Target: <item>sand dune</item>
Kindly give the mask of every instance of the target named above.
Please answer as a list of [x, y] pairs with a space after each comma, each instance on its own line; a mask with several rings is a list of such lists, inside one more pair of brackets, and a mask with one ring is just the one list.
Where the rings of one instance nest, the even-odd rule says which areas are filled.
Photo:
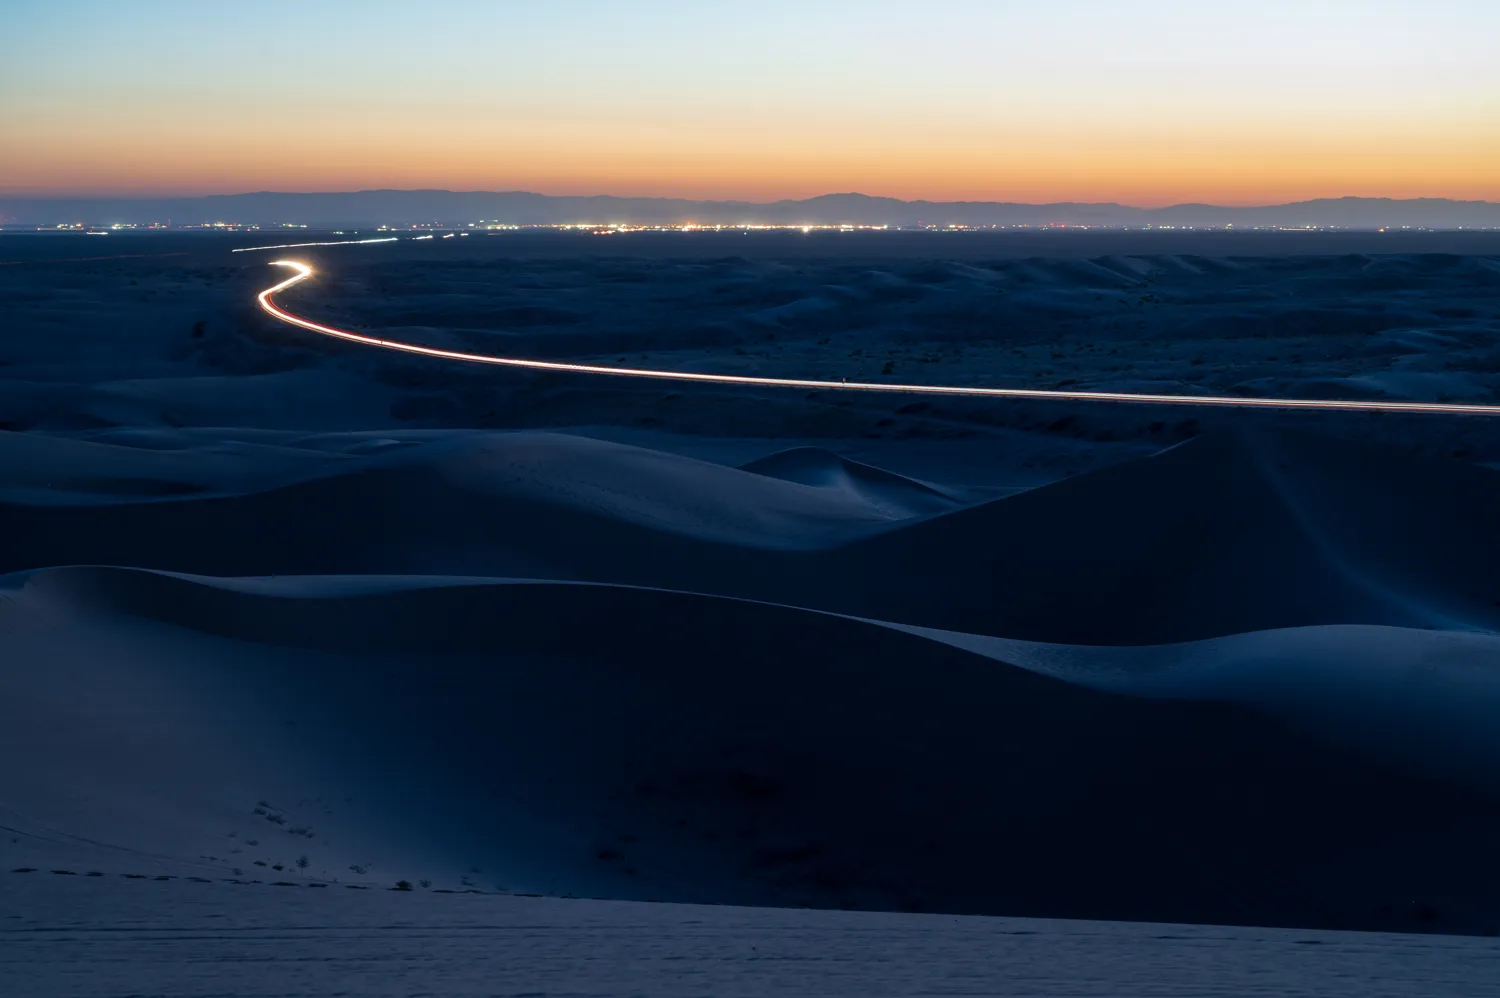
[[1459, 462], [1395, 459], [1340, 443], [1288, 434], [1208, 435], [1151, 457], [948, 513], [914, 515], [940, 497], [928, 486], [814, 455], [773, 455], [766, 466], [813, 481], [849, 483], [811, 485], [630, 446], [550, 433], [463, 435], [327, 463], [317, 477], [243, 494], [90, 504], [7, 505], [16, 538], [0, 555], [4, 571], [93, 562], [225, 575], [364, 572], [516, 576], [633, 584], [745, 597], [962, 632], [1077, 644], [1150, 644], [1320, 623], [1485, 629], [1500, 623], [1500, 593], [1490, 569], [1500, 548], [1500, 530], [1488, 513], [1500, 499], [1500, 476]]
[[333, 470], [340, 454], [293, 446], [216, 437], [197, 441], [182, 433], [136, 429], [94, 440], [0, 431], [0, 498], [24, 506], [125, 502], [208, 493], [242, 493]]
[[[667, 576], [680, 561], [683, 573], [719, 573], [711, 563], [720, 547], [758, 549], [818, 547], [883, 526], [903, 514], [851, 492], [820, 488], [627, 445], [549, 433], [458, 434], [411, 446], [376, 448], [356, 460], [324, 460], [319, 475], [310, 477], [307, 458], [292, 464], [304, 481], [281, 485], [273, 473], [262, 490], [164, 504], [131, 502], [134, 483], [151, 475], [116, 475], [116, 502], [88, 507], [21, 500], [5, 507], [18, 535], [0, 556], [4, 570], [83, 562], [103, 562], [224, 574], [375, 571], [513, 574], [634, 581]], [[32, 459], [45, 467], [60, 463], [80, 444], [64, 440], [38, 447], [31, 440]], [[60, 476], [19, 466], [9, 472], [12, 484], [60, 483]], [[148, 451], [139, 455], [141, 466], [161, 465], [163, 454]], [[129, 466], [127, 448], [110, 455]], [[201, 474], [179, 486], [188, 493]], [[110, 483], [96, 479], [96, 492]]]
[[777, 452], [741, 466], [743, 470], [770, 477], [854, 496], [876, 508], [891, 511], [895, 518], [904, 518], [947, 511], [961, 504], [950, 492], [936, 486], [842, 457], [823, 448], [802, 447]]
[[1485, 468], [1366, 453], [1342, 443], [1284, 434], [1230, 434], [1202, 437], [1142, 461], [1130, 462], [854, 542], [838, 552], [859, 592], [848, 611], [963, 631], [1088, 644], [1134, 644], [1184, 640], [1263, 629], [1329, 623], [1363, 623], [1426, 627], [1489, 627], [1500, 621], [1494, 577], [1488, 569], [1500, 547], [1500, 531], [1487, 513], [1500, 498], [1500, 478]]
[[[62, 828], [117, 849], [248, 868], [254, 859], [350, 880], [430, 878], [454, 887], [475, 868], [506, 889], [682, 899], [1229, 922], [1312, 921], [1363, 927], [1414, 925], [1413, 897], [1455, 931], [1485, 927], [1499, 914], [1468, 849], [1500, 830], [1487, 797], [1428, 769], [1402, 767], [1325, 732], [1287, 726], [1267, 698], [1161, 677], [1193, 659], [1178, 649], [1134, 650], [1133, 670], [1158, 673], [1154, 688], [1109, 692], [1002, 660], [876, 623], [724, 598], [594, 585], [384, 578], [219, 581], [80, 567], [10, 577], [0, 633], [32, 666], [9, 677], [3, 738], [9, 751], [47, 761], [45, 782], [23, 768], [6, 774], [6, 807], [27, 816], [28, 847], [40, 859], [57, 847], [36, 830]], [[1419, 633], [1386, 660], [1415, 667], [1426, 656]]]
[[[0, 714], [2, 867], [480, 889], [622, 898], [1461, 932], [1494, 932], [1500, 695], [1500, 521], [1494, 425], [1480, 420], [1225, 414], [900, 399], [463, 371], [311, 343], [241, 312], [263, 273], [188, 260], [165, 276], [121, 262], [82, 271], [51, 298], [6, 275], [13, 328], [0, 369]], [[417, 262], [392, 252], [333, 259], [311, 292], [327, 320], [467, 342], [502, 339], [542, 354], [685, 370], [1276, 393], [1295, 383], [1392, 398], [1489, 400], [1495, 388], [1493, 261], [1442, 256], [1251, 259], [1121, 251], [1087, 260], [870, 258], [492, 259]]]

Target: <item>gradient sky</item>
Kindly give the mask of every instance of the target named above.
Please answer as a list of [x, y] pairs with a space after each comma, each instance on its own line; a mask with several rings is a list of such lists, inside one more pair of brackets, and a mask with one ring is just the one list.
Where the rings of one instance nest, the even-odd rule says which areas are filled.
[[766, 199], [853, 190], [912, 199], [1263, 203], [1342, 194], [1500, 199], [1500, 0], [1109, 0], [750, 0], [531, 0], [304, 2], [0, 0], [0, 194], [45, 196], [427, 187]]

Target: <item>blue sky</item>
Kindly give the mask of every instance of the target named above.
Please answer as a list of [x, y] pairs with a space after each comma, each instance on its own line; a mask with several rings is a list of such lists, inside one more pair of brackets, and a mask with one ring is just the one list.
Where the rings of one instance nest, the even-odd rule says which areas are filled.
[[1500, 3], [1389, 0], [1234, 3], [974, 2], [665, 2], [585, 0], [393, 3], [9, 2], [0, 78], [0, 190], [33, 194], [408, 186], [767, 197], [852, 189], [899, 196], [1239, 202], [1344, 193], [1500, 197]]

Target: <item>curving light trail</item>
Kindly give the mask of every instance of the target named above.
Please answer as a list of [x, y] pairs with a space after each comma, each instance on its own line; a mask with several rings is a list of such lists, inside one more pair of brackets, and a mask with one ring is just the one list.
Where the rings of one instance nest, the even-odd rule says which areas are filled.
[[316, 333], [369, 346], [440, 359], [524, 369], [689, 382], [812, 389], [1076, 401], [1095, 401], [1256, 408], [1417, 412], [1500, 416], [1500, 405], [1452, 403], [1263, 398], [1210, 395], [1161, 394], [1050, 389], [976, 387], [839, 381], [688, 372], [583, 364], [492, 356], [440, 349], [378, 338], [317, 323], [285, 311], [272, 300], [275, 295], [312, 276], [311, 267], [299, 261], [277, 260], [270, 265], [294, 268], [294, 275], [258, 294], [259, 307], [279, 320]]
[[310, 242], [244, 247], [232, 249], [230, 253], [251, 252], [292, 248], [351, 245], [358, 245], [393, 242], [398, 241], [399, 237], [382, 237], [353, 240]]

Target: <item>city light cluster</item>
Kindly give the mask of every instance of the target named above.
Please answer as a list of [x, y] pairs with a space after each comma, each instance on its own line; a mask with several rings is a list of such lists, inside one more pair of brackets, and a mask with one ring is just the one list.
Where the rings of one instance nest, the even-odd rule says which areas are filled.
[[[1382, 226], [1376, 229], [1330, 225], [1180, 225], [1150, 224], [1131, 226], [1055, 222], [982, 225], [962, 223], [904, 225], [840, 223], [700, 223], [696, 222], [662, 223], [603, 222], [519, 223], [484, 220], [466, 223], [425, 222], [402, 225], [383, 224], [366, 230], [384, 233], [413, 232], [463, 236], [475, 231], [491, 234], [527, 231], [554, 231], [609, 235], [646, 232], [877, 232], [1125, 231], [1146, 232], [1290, 232], [1391, 231], [1414, 232], [1443, 231], [1426, 226]], [[72, 231], [92, 234], [136, 230], [211, 230], [233, 232], [256, 232], [264, 227], [258, 223], [227, 221], [176, 223], [170, 220], [145, 223], [106, 223], [68, 222], [43, 226], [0, 226], [0, 231], [7, 228], [41, 232]], [[325, 231], [333, 234], [358, 233], [358, 229], [330, 229], [304, 222], [278, 222], [268, 228]], [[1497, 227], [1457, 226], [1460, 231], [1497, 231]]]

